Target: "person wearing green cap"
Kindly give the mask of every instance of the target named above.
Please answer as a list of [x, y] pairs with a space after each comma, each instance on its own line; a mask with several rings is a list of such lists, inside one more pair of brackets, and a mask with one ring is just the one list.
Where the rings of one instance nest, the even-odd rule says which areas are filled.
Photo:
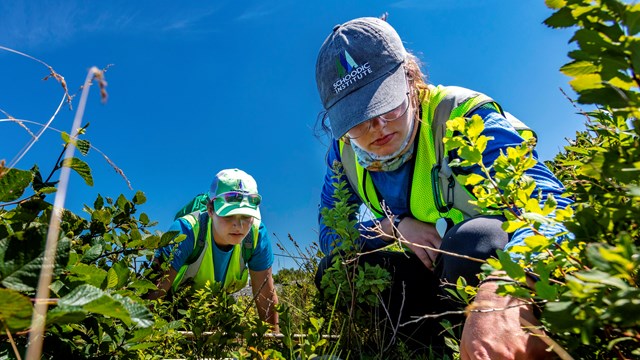
[[[401, 338], [412, 345], [445, 348], [440, 314], [462, 308], [447, 298], [446, 284], [454, 284], [461, 276], [470, 285], [479, 285], [478, 293], [472, 306], [486, 311], [470, 312], [466, 318], [455, 317], [450, 320], [464, 325], [460, 345], [461, 359], [540, 359], [551, 356], [542, 340], [521, 327], [521, 318], [538, 325], [531, 302], [496, 295], [497, 283], [490, 280], [479, 283], [480, 263], [468, 257], [484, 260], [523, 242], [531, 233], [531, 229], [522, 229], [510, 235], [501, 229], [505, 217], [483, 215], [470, 203], [469, 190], [458, 180], [458, 175], [481, 173], [480, 167], [449, 168], [448, 162], [458, 156], [455, 152], [446, 153], [443, 143], [448, 119], [478, 115], [485, 121], [483, 135], [490, 137], [483, 154], [486, 168], [508, 148], [520, 145], [531, 132], [487, 95], [459, 87], [427, 84], [417, 58], [406, 50], [396, 30], [382, 19], [369, 17], [354, 19], [336, 26], [320, 48], [316, 64], [316, 82], [324, 109], [318, 125], [332, 137], [326, 160], [326, 170], [318, 215], [320, 248], [327, 256], [320, 262], [315, 283], [321, 291], [325, 270], [338, 255], [339, 236], [325, 224], [322, 210], [334, 208], [336, 200], [333, 196], [337, 183], [345, 182], [349, 204], [356, 208], [364, 204], [377, 220], [358, 221], [360, 253], [357, 263], [383, 266], [392, 276], [391, 286], [381, 295], [385, 305], [371, 309], [386, 319], [394, 339]], [[537, 183], [533, 195], [543, 201], [553, 196], [560, 209], [569, 206], [572, 200], [562, 197], [564, 187], [541, 161], [525, 173]], [[407, 240], [405, 252], [383, 250], [399, 236]], [[551, 235], [567, 233], [561, 226], [542, 226], [539, 231]], [[343, 172], [336, 176], [335, 163]]]
[[203, 288], [207, 282], [221, 282], [224, 290], [233, 293], [246, 286], [249, 276], [260, 318], [274, 326], [274, 330], [278, 331], [278, 315], [275, 309], [278, 299], [272, 275], [273, 254], [269, 235], [265, 226], [261, 221], [259, 206], [261, 201], [256, 182], [252, 176], [239, 169], [226, 169], [219, 172], [212, 183], [209, 193], [209, 199], [206, 203], [206, 210], [193, 212], [180, 217], [175, 221], [170, 229], [186, 236], [185, 240], [179, 243], [176, 248], [172, 245], [157, 250], [154, 261], [156, 265], [172, 256], [170, 270], [159, 281], [157, 290], [151, 294], [150, 298], [154, 299], [178, 288], [185, 280], [190, 279], [194, 289]]

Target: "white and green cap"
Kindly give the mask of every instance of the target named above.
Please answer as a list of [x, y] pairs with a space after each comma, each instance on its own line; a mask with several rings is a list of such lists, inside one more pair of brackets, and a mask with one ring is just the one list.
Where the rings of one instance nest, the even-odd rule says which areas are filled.
[[257, 184], [255, 180], [252, 176], [241, 170], [237, 169], [226, 169], [219, 172], [216, 176], [211, 185], [209, 193], [210, 199], [213, 203], [215, 213], [219, 216], [244, 215], [252, 216], [257, 219], [262, 218], [258, 207], [261, 201], [261, 197], [258, 193]]

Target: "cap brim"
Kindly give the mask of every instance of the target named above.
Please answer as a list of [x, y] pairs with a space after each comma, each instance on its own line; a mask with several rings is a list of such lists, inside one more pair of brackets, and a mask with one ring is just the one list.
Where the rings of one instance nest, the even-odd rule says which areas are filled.
[[408, 85], [404, 68], [401, 63], [395, 68], [379, 78], [347, 95], [327, 110], [334, 138], [339, 138], [346, 134], [353, 127], [369, 119], [383, 114], [392, 110], [398, 106], [405, 100], [408, 89]]
[[233, 204], [225, 203], [224, 200], [220, 201], [214, 199], [214, 209], [215, 213], [219, 216], [223, 216], [242, 215], [251, 216], [259, 220], [261, 219], [261, 215], [258, 207], [250, 205], [244, 201], [238, 204]]

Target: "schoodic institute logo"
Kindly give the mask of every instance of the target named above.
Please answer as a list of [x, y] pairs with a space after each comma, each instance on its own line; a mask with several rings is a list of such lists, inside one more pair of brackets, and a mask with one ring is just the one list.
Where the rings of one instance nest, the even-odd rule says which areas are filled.
[[373, 73], [368, 62], [361, 65], [358, 65], [346, 50], [339, 54], [339, 55], [336, 59], [336, 67], [339, 78], [333, 85], [336, 95], [342, 91], [367, 75]]

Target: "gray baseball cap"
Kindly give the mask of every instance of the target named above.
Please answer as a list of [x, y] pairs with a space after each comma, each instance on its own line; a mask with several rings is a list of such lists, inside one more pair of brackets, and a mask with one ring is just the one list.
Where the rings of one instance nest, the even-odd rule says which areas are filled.
[[386, 21], [372, 17], [352, 19], [341, 25], [336, 25], [320, 49], [316, 64], [316, 82], [323, 106], [327, 112], [334, 138], [340, 138], [353, 127], [369, 119], [391, 111], [405, 100], [408, 87], [403, 64], [407, 54], [399, 35]]

